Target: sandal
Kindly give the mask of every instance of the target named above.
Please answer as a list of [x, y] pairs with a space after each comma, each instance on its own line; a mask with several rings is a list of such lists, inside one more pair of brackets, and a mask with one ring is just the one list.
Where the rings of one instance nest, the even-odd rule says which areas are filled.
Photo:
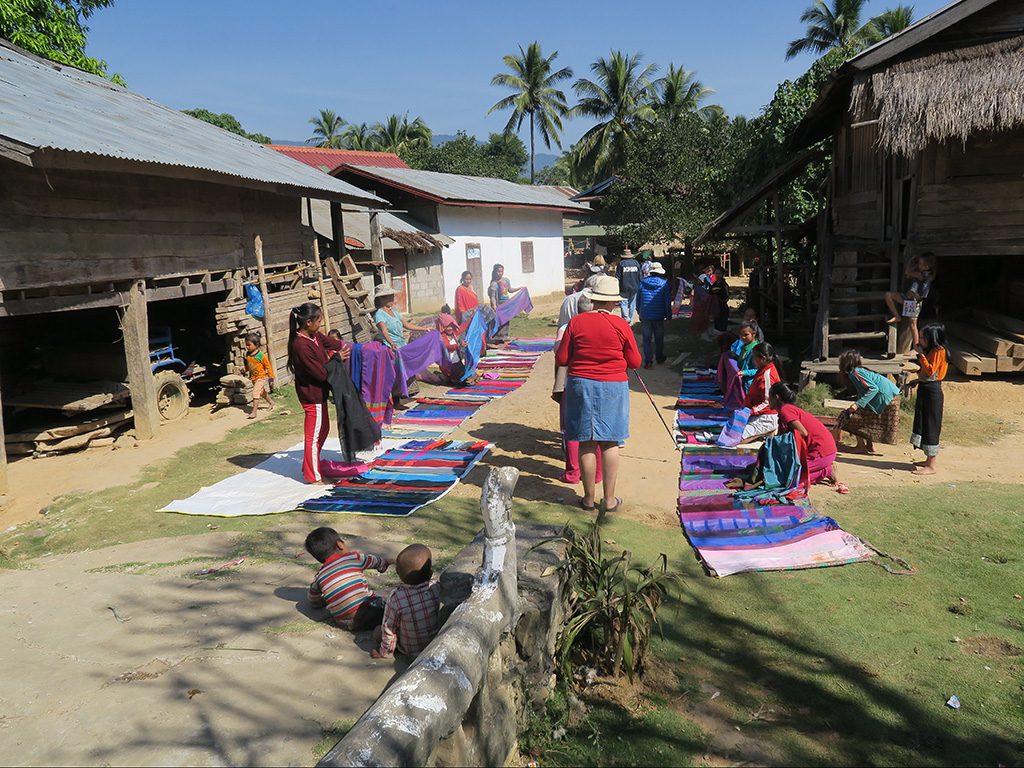
[[837, 492], [844, 495], [850, 493], [849, 487], [845, 483], [837, 483], [835, 487]]
[[605, 514], [611, 513], [618, 512], [622, 504], [622, 499], [618, 497], [615, 497], [615, 501], [616, 503], [614, 507], [608, 507], [605, 501]]
[[597, 505], [595, 504], [587, 505], [583, 499], [581, 498], [578, 503], [581, 509], [588, 512], [593, 512], [597, 510]]

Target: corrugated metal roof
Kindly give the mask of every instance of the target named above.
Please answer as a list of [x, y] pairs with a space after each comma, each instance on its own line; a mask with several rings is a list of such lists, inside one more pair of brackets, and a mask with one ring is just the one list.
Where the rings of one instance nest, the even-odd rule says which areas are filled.
[[233, 178], [293, 187], [302, 193], [357, 201], [371, 204], [384, 202], [371, 194], [305, 166], [263, 146], [179, 112], [95, 76], [39, 59], [0, 39], [0, 135], [35, 150], [43, 148], [101, 156], [158, 165], [203, 170]]
[[[393, 230], [418, 234], [428, 234], [444, 245], [452, 245], [455, 241], [408, 215], [382, 211], [379, 215], [382, 230]], [[359, 249], [370, 249], [369, 211], [357, 211], [343, 210], [343, 219], [346, 243], [351, 247]], [[329, 205], [326, 201], [311, 200], [313, 219], [312, 226], [316, 233], [322, 237], [332, 240], [333, 236]], [[402, 245], [385, 236], [381, 241], [384, 249], [402, 249]], [[302, 224], [308, 224], [306, 205], [302, 205]]]
[[570, 201], [563, 193], [547, 187], [513, 183], [502, 179], [488, 178], [410, 169], [372, 168], [346, 166], [338, 169], [337, 173], [350, 172], [370, 179], [374, 179], [445, 204], [458, 205], [509, 206], [532, 207], [570, 211], [588, 211], [588, 207]]
[[342, 165], [350, 165], [370, 167], [410, 168], [397, 154], [386, 152], [365, 151], [303, 146], [277, 145], [266, 145], [270, 148], [293, 159], [328, 173], [332, 172]]

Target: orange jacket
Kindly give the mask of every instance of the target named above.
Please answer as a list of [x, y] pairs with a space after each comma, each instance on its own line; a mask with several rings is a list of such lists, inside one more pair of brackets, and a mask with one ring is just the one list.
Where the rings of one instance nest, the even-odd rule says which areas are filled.
[[943, 347], [934, 347], [925, 354], [918, 353], [918, 363], [920, 367], [919, 376], [921, 380], [940, 381], [946, 377], [948, 366], [946, 351]]

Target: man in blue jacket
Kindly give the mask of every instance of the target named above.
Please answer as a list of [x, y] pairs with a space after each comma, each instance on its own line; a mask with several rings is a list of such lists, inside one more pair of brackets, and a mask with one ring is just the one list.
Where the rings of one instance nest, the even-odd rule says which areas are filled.
[[623, 298], [621, 305], [622, 315], [626, 322], [631, 324], [636, 310], [637, 296], [641, 281], [641, 265], [634, 257], [630, 249], [626, 247], [618, 264], [616, 275], [619, 279], [620, 289], [620, 294]]
[[664, 328], [665, 320], [671, 317], [671, 298], [668, 284], [663, 266], [658, 262], [653, 262], [648, 276], [640, 281], [638, 308], [642, 326], [644, 369], [652, 369], [655, 358], [660, 365], [667, 359], [664, 350]]

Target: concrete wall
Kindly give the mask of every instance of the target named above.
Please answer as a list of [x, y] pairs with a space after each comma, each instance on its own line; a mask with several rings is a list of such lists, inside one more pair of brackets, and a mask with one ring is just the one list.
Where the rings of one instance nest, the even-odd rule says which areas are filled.
[[[475, 208], [438, 205], [438, 230], [457, 241], [443, 251], [445, 299], [452, 303], [461, 274], [466, 268], [466, 245], [471, 242], [480, 244], [484, 285], [476, 287], [481, 299], [485, 297], [493, 264], [501, 263], [514, 288], [526, 286], [534, 297], [564, 290], [564, 252], [562, 214], [556, 211], [510, 208]], [[521, 244], [525, 240], [533, 243], [534, 271], [525, 275], [522, 269]]]
[[321, 762], [321, 766], [504, 765], [513, 752], [527, 702], [542, 703], [553, 689], [555, 643], [565, 621], [565, 593], [562, 572], [542, 575], [564, 555], [564, 547], [554, 542], [540, 543], [559, 534], [557, 529], [534, 526], [517, 531], [510, 521], [511, 495], [519, 472], [511, 468], [491, 469], [481, 499], [486, 528], [441, 575], [443, 615], [449, 615], [437, 638], [383, 694]]
[[407, 286], [409, 309], [410, 313], [419, 314], [437, 313], [444, 303], [454, 303], [454, 288], [450, 298], [446, 296], [441, 249], [435, 248], [427, 253], [407, 253]]

